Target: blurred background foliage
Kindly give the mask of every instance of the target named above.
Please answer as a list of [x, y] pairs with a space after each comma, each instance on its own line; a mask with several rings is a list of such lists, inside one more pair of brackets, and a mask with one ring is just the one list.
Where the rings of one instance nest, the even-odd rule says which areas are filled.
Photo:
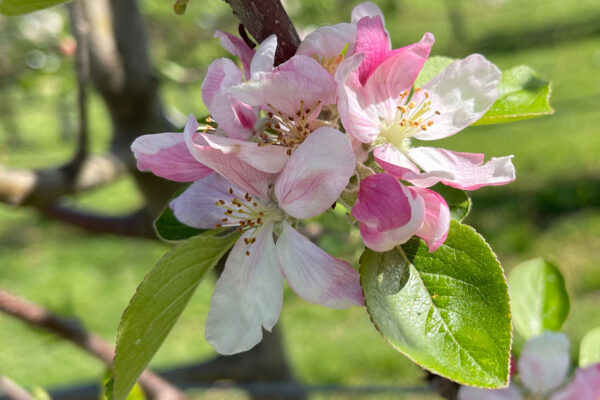
[[[391, 0], [375, 2], [383, 9], [395, 48], [417, 40], [428, 30], [437, 37], [432, 54], [460, 57], [480, 51], [503, 70], [522, 63], [533, 67], [543, 79], [552, 80], [555, 115], [507, 125], [474, 127], [442, 142], [446, 148], [495, 156], [514, 154], [518, 179], [510, 186], [480, 189], [472, 194], [474, 207], [466, 222], [476, 227], [489, 241], [507, 270], [525, 259], [542, 256], [556, 263], [565, 275], [573, 305], [565, 328], [572, 338], [574, 357], [582, 334], [600, 323], [600, 111], [600, 2], [593, 0], [570, 2], [557, 0]], [[143, 276], [169, 247], [157, 242], [87, 233], [44, 217], [31, 210], [0, 206], [0, 285], [60, 313], [77, 316], [92, 330], [114, 343], [119, 318]], [[73, 48], [66, 11], [60, 7], [17, 18], [0, 17], [0, 164], [8, 166], [43, 167], [68, 160], [74, 145], [76, 126], [76, 101]], [[364, 309], [331, 310], [303, 302], [288, 290], [281, 319], [288, 355], [299, 378], [307, 384], [370, 384], [423, 385], [423, 371], [388, 346], [371, 325]], [[227, 56], [212, 35], [216, 28], [237, 33], [237, 22], [224, 2], [217, 0], [191, 0], [184, 16], [174, 14], [171, 0], [141, 0], [140, 4], [146, 17], [151, 52], [170, 119], [180, 127], [188, 114], [205, 115], [199, 89], [207, 66], [216, 57]], [[0, 371], [26, 386], [54, 387], [101, 379], [104, 367], [69, 345], [0, 314]], [[213, 282], [205, 282], [153, 362], [154, 367], [174, 366], [214, 354], [202, 335]], [[343, 210], [337, 209], [309, 223], [306, 228], [332, 254], [355, 261], [362, 250], [358, 231], [348, 231]], [[356, 0], [289, 0], [286, 7], [301, 34], [317, 26], [347, 21]], [[128, 178], [123, 178], [104, 188], [64, 200], [82, 207], [119, 213], [133, 210], [143, 201]], [[99, 152], [107, 148], [110, 126], [101, 100], [93, 94], [90, 101], [92, 149]]]

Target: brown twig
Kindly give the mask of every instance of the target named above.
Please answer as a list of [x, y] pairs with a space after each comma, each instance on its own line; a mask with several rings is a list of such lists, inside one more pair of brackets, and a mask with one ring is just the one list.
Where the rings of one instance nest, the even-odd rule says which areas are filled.
[[286, 61], [294, 55], [300, 43], [299, 35], [282, 5], [280, 0], [223, 0], [232, 8], [233, 12], [248, 31], [259, 43], [272, 34], [276, 34], [278, 39], [278, 45], [275, 58], [275, 64], [278, 65]]
[[8, 400], [36, 400], [27, 391], [9, 378], [3, 375], [0, 375], [0, 394], [5, 394]]
[[[17, 318], [35, 327], [51, 333], [72, 343], [109, 366], [113, 364], [114, 348], [98, 336], [87, 331], [78, 321], [58, 316], [43, 308], [0, 289], [0, 311]], [[145, 371], [139, 378], [140, 385], [150, 398], [156, 400], [181, 400], [187, 398], [182, 392], [157, 375], [149, 371]]]

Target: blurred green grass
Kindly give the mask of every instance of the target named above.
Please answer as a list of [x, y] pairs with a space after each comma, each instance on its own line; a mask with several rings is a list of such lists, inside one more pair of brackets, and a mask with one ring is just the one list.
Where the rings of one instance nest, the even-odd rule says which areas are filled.
[[[489, 240], [507, 270], [523, 260], [543, 255], [557, 264], [565, 274], [573, 304], [566, 328], [576, 344], [587, 329], [600, 325], [598, 306], [600, 299], [600, 133], [600, 37], [591, 37], [508, 53], [483, 52], [503, 69], [524, 63], [534, 68], [542, 78], [553, 80], [554, 116], [506, 125], [472, 128], [435, 144], [459, 151], [484, 152], [488, 157], [514, 154], [518, 180], [507, 187], [485, 188], [473, 193], [474, 208], [468, 220]], [[56, 311], [81, 318], [86, 326], [114, 342], [119, 318], [140, 280], [169, 247], [157, 242], [91, 234], [42, 217], [33, 210], [0, 207], [0, 286]], [[292, 365], [301, 380], [310, 384], [382, 384], [409, 385], [422, 384], [423, 372], [387, 345], [371, 325], [364, 309], [332, 310], [303, 302], [287, 290], [280, 324]], [[224, 55], [210, 36], [216, 26], [234, 31], [235, 23], [223, 2], [192, 2], [183, 19], [172, 14], [165, 2], [143, 2], [149, 22], [153, 56], [162, 74], [164, 98], [172, 115], [203, 114], [198, 77], [213, 57]], [[69, 345], [0, 314], [0, 371], [24, 385], [48, 387], [101, 379], [103, 366]], [[42, 87], [34, 94], [16, 93], [17, 115], [23, 146], [15, 151], [0, 143], [0, 163], [13, 166], [40, 167], [69, 159], [72, 143], [61, 138], [55, 98], [58, 88], [73, 79], [69, 75], [41, 81]], [[575, 3], [540, 1], [461, 1], [467, 37], [480, 38], [495, 32], [519, 31], [582, 18], [594, 13], [600, 14], [600, 3], [590, 0]], [[426, 29], [437, 34], [436, 54], [461, 53], [453, 43], [444, 3], [437, 1], [426, 2], [390, 1], [381, 3], [396, 47], [419, 38]], [[203, 327], [213, 283], [205, 281], [151, 365], [162, 367], [190, 362], [214, 354], [203, 338]], [[362, 248], [356, 231], [348, 232], [343, 213], [331, 211], [307, 227], [322, 234], [318, 243], [335, 255], [355, 261]], [[134, 209], [142, 201], [130, 179], [123, 178], [108, 187], [68, 199], [79, 207], [101, 209], [116, 213]], [[347, 20], [353, 2], [304, 0], [302, 6], [290, 4], [292, 18], [306, 26]], [[107, 147], [110, 125], [100, 100], [94, 96], [91, 105], [93, 149], [99, 151]], [[191, 79], [186, 84], [174, 79], [179, 71]], [[340, 396], [318, 395], [314, 398], [347, 398]]]

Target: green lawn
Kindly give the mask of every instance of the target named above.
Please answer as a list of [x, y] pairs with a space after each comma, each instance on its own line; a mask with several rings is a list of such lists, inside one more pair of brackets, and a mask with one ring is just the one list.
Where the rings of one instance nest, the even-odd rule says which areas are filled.
[[[600, 133], [600, 38], [596, 37], [508, 54], [489, 54], [489, 58], [503, 69], [523, 63], [532, 66], [541, 77], [553, 80], [553, 116], [501, 126], [473, 128], [435, 144], [461, 151], [482, 152], [489, 156], [514, 154], [518, 180], [507, 187], [486, 188], [473, 193], [474, 208], [467, 221], [486, 236], [507, 270], [524, 260], [542, 255], [555, 262], [565, 274], [573, 305], [566, 327], [576, 343], [587, 330], [600, 324], [600, 257]], [[91, 234], [39, 216], [35, 211], [1, 206], [0, 211], [0, 286], [65, 315], [77, 315], [88, 328], [114, 342], [119, 317], [144, 275], [169, 247], [163, 243]], [[332, 310], [303, 302], [288, 290], [280, 323], [293, 367], [302, 381], [311, 384], [371, 385], [376, 384], [421, 385], [422, 371], [387, 345], [371, 325], [364, 309]], [[101, 379], [103, 366], [69, 345], [0, 314], [0, 372], [25, 385], [47, 387]], [[71, 145], [60, 138], [55, 106], [55, 88], [51, 87], [37, 95], [18, 95], [19, 121], [24, 145], [17, 152], [0, 143], [0, 161], [3, 165], [38, 167], [69, 159]], [[467, 35], [478, 38], [492, 32], [523, 29], [583, 17], [591, 11], [600, 12], [598, 1], [588, 1], [571, 8], [541, 1], [516, 1], [494, 2], [493, 12], [480, 19], [485, 2], [476, 2], [465, 8]], [[153, 362], [154, 367], [175, 365], [214, 355], [202, 335], [213, 281], [205, 281]], [[386, 2], [388, 24], [397, 46], [418, 38], [424, 30], [431, 30], [438, 35], [437, 55], [450, 46], [449, 29], [441, 2], [432, 2], [429, 8], [420, 2]], [[357, 231], [348, 232], [342, 214], [330, 212], [312, 224], [324, 232], [319, 243], [335, 255], [355, 261], [361, 247]], [[123, 179], [105, 188], [68, 200], [80, 206], [118, 212], [134, 209], [141, 201], [131, 181]], [[199, 81], [185, 85], [171, 81], [165, 83], [165, 100], [173, 112], [202, 114]], [[345, 20], [349, 11], [338, 17], [338, 7], [345, 2], [320, 2], [309, 0], [305, 9], [296, 10], [293, 16], [307, 25]], [[106, 145], [109, 127], [100, 101], [94, 97], [91, 112], [95, 151], [101, 151]], [[203, 68], [216, 51], [213, 42], [204, 53], [197, 49], [180, 63], [188, 68], [195, 62]], [[191, 2], [185, 21], [211, 31], [194, 17], [199, 2]], [[170, 50], [162, 43], [153, 51], [157, 60]], [[151, 18], [159, 19], [155, 2], [145, 7]], [[533, 14], [516, 12], [527, 3]], [[332, 398], [325, 393], [313, 398]]]

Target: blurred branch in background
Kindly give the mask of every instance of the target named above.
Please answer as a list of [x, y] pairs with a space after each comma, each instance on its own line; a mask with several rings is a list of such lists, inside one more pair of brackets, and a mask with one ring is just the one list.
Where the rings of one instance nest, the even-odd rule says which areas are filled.
[[[70, 342], [91, 355], [103, 362], [108, 366], [112, 365], [114, 354], [114, 349], [100, 337], [87, 331], [78, 321], [61, 317], [53, 314], [49, 311], [0, 289], [0, 311], [12, 316], [36, 328], [42, 329]], [[148, 396], [150, 400], [183, 400], [187, 397], [179, 390], [157, 375], [146, 370], [139, 378], [140, 384]]]
[[8, 400], [35, 400], [27, 391], [9, 378], [5, 376], [0, 374], [0, 394], [5, 394]]

